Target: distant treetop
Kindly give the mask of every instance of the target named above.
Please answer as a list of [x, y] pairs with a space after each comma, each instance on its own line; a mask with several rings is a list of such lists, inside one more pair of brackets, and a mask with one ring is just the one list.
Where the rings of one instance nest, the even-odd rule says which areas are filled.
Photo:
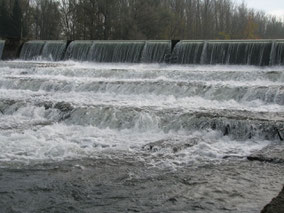
[[48, 40], [53, 39], [84, 40], [111, 40], [162, 39], [277, 39], [284, 38], [284, 23], [271, 16], [267, 15], [263, 12], [247, 8], [245, 4], [236, 4], [230, 0], [59, 0], [36, 0], [32, 1], [28, 0], [0, 0], [0, 37], [5, 38], [19, 38]]

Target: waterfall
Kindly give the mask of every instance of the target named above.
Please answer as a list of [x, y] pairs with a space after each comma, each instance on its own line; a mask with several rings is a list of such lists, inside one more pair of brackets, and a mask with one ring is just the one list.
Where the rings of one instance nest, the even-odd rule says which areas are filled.
[[204, 51], [206, 51], [206, 56], [204, 60], [204, 64], [237, 64], [252, 65], [256, 65], [260, 66], [269, 65], [270, 57], [271, 50], [272, 46], [271, 42], [266, 42], [262, 41], [258, 42], [252, 41], [209, 41], [207, 47]]
[[111, 62], [118, 63], [116, 62], [125, 63], [138, 63], [141, 61], [141, 57], [142, 53], [145, 43], [145, 41], [94, 41], [88, 55], [88, 59], [89, 61], [100, 62]]
[[46, 41], [46, 42], [43, 48], [42, 53], [42, 59], [47, 60], [54, 61], [58, 61], [63, 59], [63, 58], [67, 43], [66, 41]]
[[88, 59], [88, 57], [89, 51], [93, 43], [92, 41], [74, 41], [72, 42], [71, 42], [67, 49], [65, 53], [64, 59], [67, 60], [85, 61], [89, 60]]
[[[260, 66], [277, 65], [284, 65], [284, 42], [281, 40], [270, 41], [264, 40], [253, 40], [209, 41], [179, 41], [171, 52], [172, 45], [171, 41], [72, 41], [66, 51], [67, 41], [30, 41], [25, 43], [22, 48], [20, 55], [20, 59], [27, 60], [39, 60], [39, 59], [55, 61], [64, 60], [87, 61], [109, 63], [161, 63], [184, 64], [205, 64], [252, 65]], [[2, 54], [4, 42], [0, 42], [0, 54]]]
[[35, 60], [37, 59], [41, 56], [42, 50], [46, 42], [44, 41], [29, 41], [25, 43], [24, 43], [23, 47], [22, 47], [20, 55], [20, 59], [25, 60]]
[[180, 41], [175, 47], [173, 51], [172, 58], [172, 63], [185, 64], [199, 64], [201, 63], [201, 59], [202, 51], [204, 46], [204, 42], [200, 41]]
[[273, 48], [271, 56], [271, 65], [284, 65], [284, 42], [282, 41], [278, 41], [274, 42]]
[[5, 41], [0, 40], [0, 61], [2, 58], [3, 50], [5, 45]]
[[142, 62], [145, 63], [161, 63], [166, 62], [166, 58], [171, 52], [171, 42], [169, 41], [147, 41], [144, 48], [142, 55]]

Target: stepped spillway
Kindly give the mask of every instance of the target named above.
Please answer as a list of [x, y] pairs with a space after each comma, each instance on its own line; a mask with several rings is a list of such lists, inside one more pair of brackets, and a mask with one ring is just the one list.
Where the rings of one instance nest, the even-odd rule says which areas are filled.
[[[283, 109], [284, 101], [283, 71], [279, 68], [265, 68], [261, 69], [245, 66], [201, 66], [185, 67], [181, 66], [137, 65], [77, 64], [73, 62], [62, 64], [25, 63], [19, 66], [16, 62], [4, 63], [0, 70], [2, 74], [0, 78], [0, 111], [7, 120], [12, 119], [12, 127], [9, 127], [9, 122], [4, 122], [2, 129], [21, 128], [25, 125], [25, 110], [30, 108], [32, 115], [39, 113], [35, 118], [45, 122], [51, 127], [56, 123], [65, 126], [77, 126], [83, 129], [87, 126], [114, 131], [129, 131], [133, 133], [153, 131], [161, 137], [165, 137], [169, 134], [178, 136], [180, 131], [187, 135], [196, 131], [210, 131], [220, 134], [220, 138], [227, 137], [228, 143], [232, 140], [240, 141], [257, 140], [261, 144], [267, 140], [274, 141], [280, 141], [279, 132], [283, 127], [284, 113]], [[31, 127], [28, 123], [26, 128]], [[13, 120], [14, 116], [19, 118]], [[32, 118], [29, 122], [33, 123]]]
[[[102, 42], [88, 41], [84, 42], [76, 41], [71, 43], [64, 54], [65, 42], [55, 43], [47, 41], [24, 47], [22, 57], [36, 59], [36, 61], [0, 61], [0, 193], [0, 206], [9, 210], [10, 203], [29, 212], [47, 211], [53, 208], [67, 213], [70, 209], [91, 211], [122, 212], [131, 205], [136, 211], [157, 212], [175, 211], [224, 212], [259, 212], [266, 203], [278, 193], [279, 186], [284, 182], [284, 170], [281, 155], [276, 155], [283, 152], [284, 104], [284, 66], [210, 65], [188, 65], [209, 60], [209, 55], [202, 55], [202, 51], [207, 48], [216, 53], [217, 47], [197, 41], [193, 43], [185, 41], [178, 44], [173, 51], [176, 57], [173, 65], [163, 63], [174, 58], [168, 58], [168, 52], [172, 46], [166, 41], [159, 43], [138, 41], [131, 43], [116, 41]], [[210, 59], [210, 63], [227, 63], [228, 51], [236, 51], [236, 45], [230, 48], [226, 45], [221, 47], [226, 50], [220, 58]], [[277, 64], [281, 65], [281, 49], [274, 44], [277, 54]], [[33, 204], [22, 207], [22, 193]], [[48, 60], [60, 60], [61, 57], [68, 61], [53, 62]], [[250, 163], [249, 159], [260, 159]], [[51, 201], [46, 203], [46, 195]]]

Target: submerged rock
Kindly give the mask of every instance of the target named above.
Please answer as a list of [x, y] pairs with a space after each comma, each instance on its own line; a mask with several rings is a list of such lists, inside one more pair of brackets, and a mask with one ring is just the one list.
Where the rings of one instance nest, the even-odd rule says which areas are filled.
[[276, 144], [265, 147], [264, 149], [260, 150], [246, 158], [250, 161], [257, 161], [271, 163], [284, 163], [284, 149], [282, 144], [274, 145]]
[[62, 102], [58, 102], [60, 103], [56, 103], [54, 107], [54, 108], [58, 109], [63, 112], [68, 112], [73, 110], [73, 108], [71, 104], [70, 103]]
[[193, 138], [185, 141], [175, 141], [174, 139], [162, 140], [157, 141], [149, 143], [142, 147], [143, 149], [144, 150], [152, 152], [157, 152], [163, 149], [167, 149], [172, 150], [173, 153], [175, 153], [183, 150], [194, 146], [198, 144], [199, 140], [198, 138]]

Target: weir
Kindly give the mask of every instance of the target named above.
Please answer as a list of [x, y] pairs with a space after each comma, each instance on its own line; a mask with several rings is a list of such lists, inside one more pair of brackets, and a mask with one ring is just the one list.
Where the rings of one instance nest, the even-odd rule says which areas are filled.
[[44, 47], [45, 41], [29, 41], [25, 43], [24, 43], [23, 47], [22, 47], [20, 55], [20, 59], [25, 60], [38, 60], [41, 55], [43, 47]]
[[232, 64], [255, 65], [262, 66], [265, 65], [269, 65], [272, 44], [271, 42], [257, 41], [225, 41], [221, 42], [215, 41], [208, 41], [207, 48], [203, 50], [206, 51], [204, 61], [205, 64]]
[[67, 44], [67, 42], [65, 41], [46, 41], [46, 42], [43, 48], [42, 53], [41, 55], [43, 60], [55, 61], [59, 61], [62, 60], [65, 53], [66, 48]]
[[0, 40], [0, 61], [2, 58], [3, 50], [5, 45], [5, 41]]
[[87, 61], [88, 59], [88, 55], [90, 50], [93, 43], [93, 41], [74, 41], [70, 43], [66, 51], [64, 58], [66, 60], [84, 61]]
[[201, 62], [201, 57], [204, 45], [204, 42], [200, 41], [180, 41], [175, 47], [174, 46], [171, 63], [184, 64], [200, 64]]
[[25, 60], [40, 60], [57, 61], [62, 60], [66, 50], [67, 42], [65, 41], [29, 41], [24, 44], [21, 51], [20, 55], [20, 59]]
[[182, 64], [203, 64], [250, 65], [263, 66], [274, 65], [284, 65], [284, 40], [241, 40], [219, 41], [200, 41], [202, 40], [192, 41], [187, 40], [181, 41], [166, 41], [74, 41], [70, 43], [66, 49], [67, 41], [30, 41], [25, 43], [21, 51], [20, 59], [27, 60], [32, 60], [39, 59], [56, 61], [63, 60], [85, 61], [109, 63], [159, 63]]
[[273, 65], [284, 65], [284, 41], [277, 41], [273, 42], [273, 50], [271, 54], [270, 64]]
[[143, 49], [145, 45], [145, 41], [94, 41], [88, 55], [88, 61], [101, 62], [127, 63], [137, 63], [141, 62], [141, 58]]
[[143, 51], [141, 62], [146, 63], [162, 63], [166, 62], [166, 56], [171, 54], [171, 41], [147, 41]]

